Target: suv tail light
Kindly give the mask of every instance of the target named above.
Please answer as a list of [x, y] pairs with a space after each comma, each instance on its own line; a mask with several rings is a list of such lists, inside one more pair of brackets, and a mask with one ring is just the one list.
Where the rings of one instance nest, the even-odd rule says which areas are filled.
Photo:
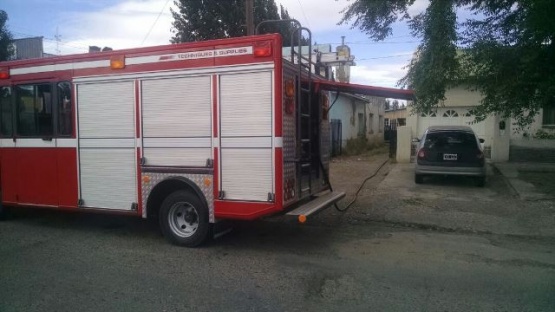
[[426, 155], [425, 151], [423, 150], [425, 149], [420, 149], [418, 152], [418, 158], [424, 158]]

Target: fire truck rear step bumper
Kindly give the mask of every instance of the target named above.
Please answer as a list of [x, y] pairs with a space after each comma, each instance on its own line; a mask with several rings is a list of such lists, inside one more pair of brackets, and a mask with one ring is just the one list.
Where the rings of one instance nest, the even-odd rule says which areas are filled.
[[329, 192], [319, 196], [311, 201], [287, 213], [287, 215], [296, 216], [308, 216], [324, 209], [340, 200], [345, 197], [345, 192]]

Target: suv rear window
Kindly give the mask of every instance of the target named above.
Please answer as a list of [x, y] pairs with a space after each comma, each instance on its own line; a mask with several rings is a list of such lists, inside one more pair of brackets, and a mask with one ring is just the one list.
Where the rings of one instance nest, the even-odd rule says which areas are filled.
[[474, 134], [468, 132], [452, 131], [443, 131], [439, 132], [427, 133], [424, 144], [424, 148], [428, 149], [443, 148], [453, 147], [460, 148], [477, 148], [477, 142], [476, 138]]

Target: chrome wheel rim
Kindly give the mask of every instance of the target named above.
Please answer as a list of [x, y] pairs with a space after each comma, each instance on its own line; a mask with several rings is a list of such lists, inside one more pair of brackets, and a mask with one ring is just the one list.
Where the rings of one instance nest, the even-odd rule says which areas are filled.
[[168, 222], [173, 233], [181, 237], [189, 237], [193, 235], [197, 231], [199, 224], [199, 216], [194, 206], [187, 202], [177, 202], [171, 206], [168, 216]]

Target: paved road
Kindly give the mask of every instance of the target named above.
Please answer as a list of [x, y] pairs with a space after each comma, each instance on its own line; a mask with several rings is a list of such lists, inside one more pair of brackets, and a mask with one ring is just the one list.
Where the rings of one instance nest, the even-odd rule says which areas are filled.
[[[412, 169], [407, 166], [388, 164], [361, 191], [358, 200], [346, 214], [329, 209], [300, 226], [292, 220], [280, 217], [249, 223], [236, 223], [233, 232], [202, 248], [194, 249], [179, 248], [167, 244], [153, 224], [139, 219], [89, 214], [67, 214], [36, 210], [18, 211], [13, 219], [0, 223], [0, 311], [347, 311], [555, 311], [555, 251], [553, 202], [528, 202], [512, 197], [503, 181], [492, 175], [483, 190], [460, 180], [433, 180], [418, 186], [412, 182]], [[347, 197], [342, 206], [352, 199], [363, 179], [373, 173], [384, 160], [384, 155], [334, 159], [332, 178], [336, 189], [347, 190]]]
[[[526, 239], [506, 235], [442, 233], [386, 226], [371, 222], [355, 225], [345, 222], [302, 226], [280, 219], [274, 219], [236, 225], [236, 230], [205, 247], [197, 249], [178, 248], [167, 244], [152, 225], [142, 220], [120, 217], [83, 214], [67, 214], [36, 211], [22, 211], [9, 221], [0, 223], [0, 311], [331, 311], [555, 311], [555, 242], [543, 239]], [[330, 214], [322, 216], [328, 221], [334, 218]]]

